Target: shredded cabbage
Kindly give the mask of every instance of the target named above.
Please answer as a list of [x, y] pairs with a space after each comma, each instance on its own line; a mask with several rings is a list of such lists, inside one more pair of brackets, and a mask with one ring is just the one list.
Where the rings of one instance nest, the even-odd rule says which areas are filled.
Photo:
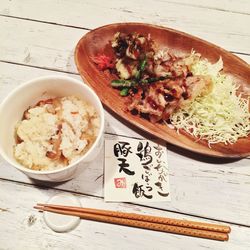
[[[235, 94], [238, 88], [230, 76], [219, 73], [223, 68], [223, 62], [221, 58], [214, 64], [209, 63], [207, 60], [199, 60], [192, 66], [191, 70], [194, 75], [207, 75], [211, 77], [213, 87], [211, 92], [205, 96], [199, 96], [191, 102], [191, 104], [173, 113], [170, 118], [171, 122], [177, 130], [183, 129], [198, 139], [204, 139], [208, 141], [208, 145], [221, 142], [227, 144], [233, 144], [241, 137], [246, 137], [250, 132], [250, 124], [249, 99], [243, 98], [239, 95]], [[192, 52], [190, 56], [194, 56], [195, 52]]]

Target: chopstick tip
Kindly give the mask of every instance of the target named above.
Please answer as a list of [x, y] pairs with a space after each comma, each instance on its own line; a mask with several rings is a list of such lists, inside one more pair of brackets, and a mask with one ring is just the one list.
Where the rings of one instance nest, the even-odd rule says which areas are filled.
[[33, 206], [34, 209], [39, 209], [37, 210], [41, 211], [43, 210], [43, 206], [37, 205]]

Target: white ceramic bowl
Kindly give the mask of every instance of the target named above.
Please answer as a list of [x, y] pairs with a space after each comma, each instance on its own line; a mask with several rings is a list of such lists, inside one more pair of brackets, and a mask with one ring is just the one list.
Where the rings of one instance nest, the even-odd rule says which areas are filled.
[[[76, 173], [78, 173], [85, 168], [83, 167], [94, 159], [100, 151], [103, 145], [104, 123], [104, 112], [103, 107], [98, 97], [92, 89], [82, 82], [69, 77], [61, 76], [47, 76], [34, 79], [23, 84], [22, 84], [7, 96], [0, 106], [0, 153], [5, 160], [16, 168], [20, 170], [30, 177], [35, 179], [47, 181], [54, 181], [56, 182], [68, 180], [74, 177]], [[13, 147], [15, 144], [15, 127], [18, 121], [22, 120], [23, 113], [29, 106], [34, 105], [40, 100], [51, 97], [57, 97], [70, 96], [71, 94], [91, 103], [96, 109], [100, 117], [100, 129], [96, 140], [90, 149], [83, 156], [73, 163], [64, 168], [50, 171], [37, 171], [26, 168], [16, 161], [13, 155]]]

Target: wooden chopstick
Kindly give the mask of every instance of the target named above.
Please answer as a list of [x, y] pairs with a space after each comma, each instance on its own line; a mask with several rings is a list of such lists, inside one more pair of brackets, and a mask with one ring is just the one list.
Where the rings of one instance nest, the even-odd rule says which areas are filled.
[[127, 213], [107, 210], [103, 210], [90, 208], [83, 208], [79, 207], [67, 206], [48, 204], [42, 204], [38, 203], [37, 205], [47, 207], [54, 208], [71, 211], [82, 212], [87, 213], [98, 214], [102, 215], [122, 218], [131, 219], [150, 222], [158, 223], [162, 224], [178, 226], [204, 230], [218, 232], [226, 233], [230, 233], [231, 230], [229, 226], [225, 226], [216, 224], [205, 223], [201, 222], [197, 222], [186, 220], [174, 219], [170, 218], [153, 216], [136, 214], [134, 213]]
[[[180, 221], [187, 222], [187, 221], [183, 220], [176, 220], [181, 226], [175, 225], [175, 219], [161, 218], [163, 217], [148, 216], [136, 214], [118, 212], [114, 211], [101, 210], [97, 209], [83, 208], [64, 206], [57, 205], [43, 204], [39, 204], [33, 208], [45, 211], [75, 216], [85, 219], [103, 222], [122, 225], [147, 229], [178, 234], [184, 235], [204, 238], [222, 241], [228, 240], [228, 234], [224, 232], [212, 231], [213, 230], [192, 228], [191, 229], [192, 221], [188, 221], [189, 228], [183, 225], [187, 225], [186, 224], [180, 224]], [[201, 226], [201, 224], [207, 224], [211, 226], [213, 224], [195, 222], [194, 226]], [[169, 219], [172, 224], [166, 223]], [[214, 226], [220, 226], [219, 229], [220, 230], [222, 226], [218, 225]]]

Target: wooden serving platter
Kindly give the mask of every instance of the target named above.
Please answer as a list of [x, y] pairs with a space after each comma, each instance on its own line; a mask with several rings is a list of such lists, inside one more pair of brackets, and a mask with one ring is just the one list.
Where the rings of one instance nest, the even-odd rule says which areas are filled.
[[170, 143], [197, 153], [218, 157], [237, 158], [246, 157], [250, 155], [250, 136], [238, 140], [235, 144], [227, 145], [220, 143], [212, 145], [212, 148], [209, 148], [207, 142], [202, 140], [199, 141], [195, 138], [182, 131], [178, 133], [164, 124], [156, 123], [152, 123], [145, 119], [127, 112], [124, 98], [120, 96], [118, 91], [110, 86], [110, 81], [115, 78], [108, 73], [99, 71], [93, 61], [92, 58], [98, 54], [103, 53], [109, 53], [105, 49], [115, 33], [119, 31], [127, 33], [136, 32], [145, 35], [151, 34], [152, 38], [159, 47], [164, 47], [169, 49], [178, 54], [189, 53], [193, 49], [213, 63], [217, 61], [221, 55], [224, 63], [224, 73], [230, 74], [240, 86], [240, 90], [244, 92], [244, 96], [248, 97], [250, 92], [250, 68], [248, 64], [239, 58], [227, 51], [215, 45], [203, 40], [185, 33], [164, 27], [140, 23], [118, 23], [104, 26], [91, 31], [81, 38], [76, 47], [75, 52], [75, 61], [79, 72], [84, 81], [93, 88], [105, 106], [109, 108], [121, 117], [121, 119], [125, 119], [134, 125], [145, 131]]

